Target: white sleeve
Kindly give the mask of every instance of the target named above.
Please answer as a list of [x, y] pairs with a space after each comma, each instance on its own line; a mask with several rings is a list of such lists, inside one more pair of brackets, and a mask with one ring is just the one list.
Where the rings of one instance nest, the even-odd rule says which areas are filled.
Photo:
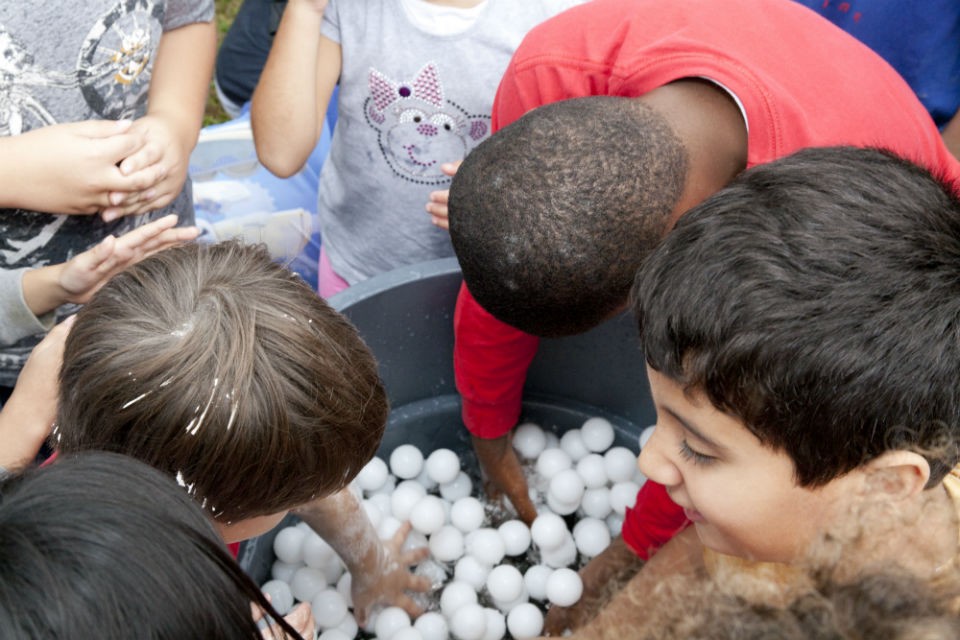
[[0, 270], [0, 345], [7, 345], [12, 344], [27, 336], [44, 333], [50, 330], [54, 326], [55, 315], [52, 311], [39, 318], [29, 309], [23, 297], [22, 280], [27, 268], [13, 270]]

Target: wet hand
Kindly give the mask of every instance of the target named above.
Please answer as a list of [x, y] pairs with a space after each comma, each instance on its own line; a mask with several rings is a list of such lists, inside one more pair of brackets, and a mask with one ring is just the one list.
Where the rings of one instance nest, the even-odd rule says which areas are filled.
[[363, 626], [374, 607], [378, 605], [395, 606], [402, 607], [413, 619], [422, 613], [422, 609], [407, 592], [427, 592], [430, 588], [430, 580], [425, 576], [417, 576], [410, 572], [409, 568], [428, 557], [429, 550], [423, 547], [406, 551], [401, 550], [411, 530], [411, 524], [405, 521], [390, 540], [384, 543], [383, 550], [377, 566], [370, 571], [352, 573], [352, 598], [354, 606], [354, 614], [359, 625]]

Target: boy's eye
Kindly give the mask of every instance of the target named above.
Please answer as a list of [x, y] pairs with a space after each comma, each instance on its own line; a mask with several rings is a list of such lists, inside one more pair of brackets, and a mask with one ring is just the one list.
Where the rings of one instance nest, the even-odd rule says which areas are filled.
[[704, 454], [692, 449], [686, 440], [683, 440], [680, 445], [680, 453], [682, 457], [693, 462], [695, 464], [700, 464], [707, 465], [713, 463], [716, 459], [715, 457]]

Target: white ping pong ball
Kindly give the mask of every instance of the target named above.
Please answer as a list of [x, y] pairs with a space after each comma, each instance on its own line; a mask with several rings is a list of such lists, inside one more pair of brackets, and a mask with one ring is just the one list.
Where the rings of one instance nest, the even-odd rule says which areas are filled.
[[464, 541], [463, 534], [455, 527], [451, 525], [444, 525], [435, 533], [430, 536], [428, 546], [433, 557], [440, 562], [453, 562], [460, 558], [464, 553]]
[[573, 605], [580, 599], [583, 589], [582, 581], [578, 573], [568, 568], [559, 568], [552, 573], [547, 582], [546, 591], [548, 600], [554, 605], [566, 607]]
[[302, 562], [303, 558], [302, 552], [303, 544], [308, 532], [302, 528], [295, 526], [289, 526], [280, 530], [274, 539], [273, 546], [274, 552], [277, 558], [285, 563], [294, 564]]
[[581, 434], [584, 444], [589, 451], [596, 452], [603, 452], [610, 448], [615, 439], [615, 432], [613, 426], [607, 419], [600, 417], [591, 417], [584, 422], [581, 428]]
[[631, 480], [634, 476], [637, 469], [637, 456], [631, 451], [624, 447], [613, 447], [604, 454], [604, 460], [606, 473], [609, 480], [612, 483], [622, 482]]
[[448, 620], [464, 606], [468, 604], [477, 604], [478, 600], [476, 591], [470, 585], [463, 582], [454, 581], [447, 584], [441, 593], [440, 600], [440, 607], [442, 613]]
[[564, 433], [560, 438], [560, 448], [568, 454], [573, 462], [577, 462], [590, 453], [583, 439], [580, 429], [570, 429]]
[[537, 606], [531, 603], [525, 603], [517, 606], [512, 609], [507, 616], [507, 628], [512, 636], [517, 640], [527, 640], [538, 636], [543, 628], [543, 614]]
[[460, 461], [456, 453], [449, 449], [441, 448], [433, 451], [427, 458], [425, 464], [426, 473], [432, 480], [438, 484], [443, 484], [451, 482], [455, 479], [461, 470]]
[[560, 471], [572, 468], [572, 460], [566, 452], [558, 448], [548, 448], [543, 451], [537, 459], [536, 465], [536, 469], [539, 474], [548, 480], [552, 479]]
[[515, 600], [520, 597], [524, 585], [523, 576], [517, 568], [511, 565], [504, 564], [495, 567], [491, 570], [486, 580], [486, 586], [490, 596], [496, 600], [509, 602]]
[[509, 520], [499, 525], [498, 530], [504, 542], [506, 556], [518, 556], [523, 554], [529, 549], [532, 539], [529, 527], [523, 522], [519, 520]]
[[451, 523], [463, 532], [468, 533], [481, 527], [485, 516], [484, 508], [481, 502], [476, 498], [469, 496], [460, 498], [453, 503], [450, 513], [450, 519]]
[[414, 445], [406, 444], [398, 446], [394, 449], [390, 456], [390, 468], [394, 475], [402, 479], [412, 479], [417, 477], [421, 473], [424, 462], [424, 458], [422, 452]]
[[438, 531], [445, 523], [446, 515], [442, 500], [438, 496], [426, 495], [417, 502], [411, 510], [409, 519], [414, 530], [426, 535], [432, 534]]
[[386, 463], [380, 457], [373, 457], [361, 470], [357, 475], [355, 481], [360, 488], [365, 491], [372, 492], [377, 490], [384, 486], [389, 475]]
[[537, 458], [546, 446], [547, 438], [543, 430], [538, 425], [528, 422], [520, 425], [514, 430], [512, 440], [512, 445], [523, 458], [531, 460]]
[[536, 517], [531, 527], [531, 533], [533, 542], [541, 549], [555, 549], [562, 545], [565, 539], [567, 532], [566, 524], [560, 516], [550, 513], [542, 513]]

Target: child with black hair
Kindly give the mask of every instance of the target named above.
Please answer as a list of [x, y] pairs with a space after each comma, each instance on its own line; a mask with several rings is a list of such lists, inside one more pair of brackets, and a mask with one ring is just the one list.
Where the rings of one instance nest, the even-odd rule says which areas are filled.
[[[521, 418], [524, 380], [541, 336], [569, 335], [586, 331], [624, 308], [632, 279], [642, 260], [684, 212], [728, 183], [738, 172], [809, 146], [850, 145], [887, 147], [927, 167], [960, 177], [960, 166], [950, 154], [924, 107], [901, 77], [875, 53], [827, 21], [795, 3], [778, 0], [706, 0], [666, 3], [655, 0], [593, 0], [541, 23], [528, 34], [508, 65], [494, 101], [491, 137], [472, 150], [453, 179], [449, 195], [436, 191], [428, 208], [437, 225], [448, 226], [465, 281], [455, 316], [455, 375], [463, 403], [462, 416], [490, 485], [504, 494], [528, 523], [536, 516], [519, 460], [510, 444], [510, 432]], [[629, 510], [619, 545], [644, 558], [672, 535], [684, 515], [653, 482], [642, 489], [642, 508]], [[638, 512], [663, 516], [640, 522]]]
[[[125, 455], [101, 452], [87, 452], [61, 458], [49, 466], [31, 469], [0, 481], [0, 622], [4, 637], [13, 640], [40, 638], [170, 638], [206, 640], [210, 638], [297, 638], [302, 637], [277, 613], [256, 585], [231, 558], [212, 523], [175, 483], [158, 471]], [[276, 625], [262, 635], [253, 616], [268, 616]], [[308, 615], [300, 629], [310, 632], [314, 624]]]
[[[831, 527], [864, 509], [897, 516], [898, 527], [865, 528], [846, 551], [853, 568], [899, 564], [923, 580], [933, 580], [957, 562], [960, 501], [960, 396], [953, 381], [960, 364], [960, 201], [951, 188], [918, 166], [883, 151], [842, 147], [806, 150], [745, 172], [728, 186], [685, 214], [639, 270], [632, 294], [657, 415], [656, 430], [639, 455], [639, 469], [653, 481], [662, 484], [692, 525], [656, 554], [625, 588], [636, 596], [670, 573], [713, 574], [724, 569], [771, 572], [786, 589], [795, 584], [794, 566]], [[587, 638], [630, 605], [619, 596], [582, 631]]]

